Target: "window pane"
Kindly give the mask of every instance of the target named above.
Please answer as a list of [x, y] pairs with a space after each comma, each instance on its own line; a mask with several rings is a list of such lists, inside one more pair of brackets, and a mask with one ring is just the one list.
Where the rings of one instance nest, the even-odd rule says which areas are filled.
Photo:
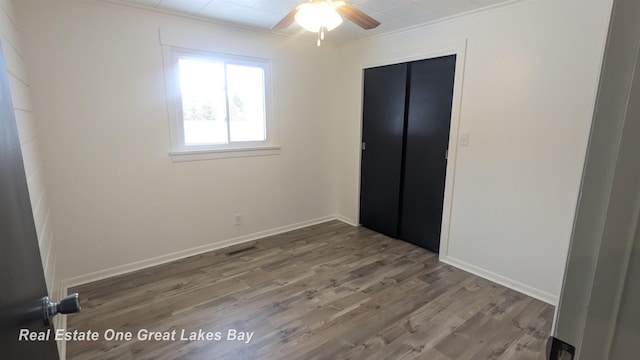
[[224, 63], [197, 59], [181, 58], [179, 62], [179, 72], [182, 103], [184, 134], [185, 145], [222, 144], [228, 143], [227, 134], [225, 91]]
[[265, 97], [264, 70], [260, 67], [237, 65], [233, 65], [227, 64], [227, 78], [228, 90], [230, 135], [231, 141], [262, 141], [266, 140], [265, 103]]

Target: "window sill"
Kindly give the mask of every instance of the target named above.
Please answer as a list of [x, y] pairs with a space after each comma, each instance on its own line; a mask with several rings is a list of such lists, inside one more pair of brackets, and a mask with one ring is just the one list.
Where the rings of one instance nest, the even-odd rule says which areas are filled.
[[207, 160], [247, 157], [263, 156], [278, 155], [281, 150], [281, 146], [265, 146], [263, 147], [241, 148], [226, 148], [206, 150], [178, 151], [174, 151], [169, 153], [173, 162], [181, 162]]

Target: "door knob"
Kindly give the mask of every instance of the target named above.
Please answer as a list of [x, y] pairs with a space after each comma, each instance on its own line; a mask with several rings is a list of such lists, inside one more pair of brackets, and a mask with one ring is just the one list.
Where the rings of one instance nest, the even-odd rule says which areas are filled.
[[54, 302], [50, 300], [48, 296], [43, 297], [43, 302], [44, 322], [47, 326], [51, 324], [51, 320], [55, 315], [60, 314], [78, 313], [81, 309], [78, 292], [73, 294], [69, 295], [62, 299], [58, 302]]

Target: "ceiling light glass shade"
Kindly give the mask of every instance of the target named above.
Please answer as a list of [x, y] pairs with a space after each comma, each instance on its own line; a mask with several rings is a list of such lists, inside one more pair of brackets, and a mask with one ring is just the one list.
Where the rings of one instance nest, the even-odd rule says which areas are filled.
[[321, 27], [326, 29], [327, 31], [331, 31], [343, 22], [342, 18], [340, 16], [335, 10], [332, 5], [325, 1], [312, 1], [314, 2], [305, 3], [300, 5], [296, 14], [295, 17], [296, 22], [305, 29], [311, 32], [320, 32]]

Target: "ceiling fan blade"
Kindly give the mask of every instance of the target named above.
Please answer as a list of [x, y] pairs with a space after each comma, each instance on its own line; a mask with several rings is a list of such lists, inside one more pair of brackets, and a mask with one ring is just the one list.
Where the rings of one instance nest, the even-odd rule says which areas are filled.
[[296, 8], [290, 12], [284, 17], [275, 25], [272, 28], [272, 30], [279, 30], [284, 29], [288, 27], [293, 23], [295, 19], [295, 15], [297, 14], [298, 10], [298, 8]]
[[374, 19], [365, 13], [351, 5], [346, 3], [342, 2], [342, 4], [337, 5], [335, 9], [338, 13], [338, 14], [354, 23], [364, 29], [367, 30], [375, 28], [381, 23]]

